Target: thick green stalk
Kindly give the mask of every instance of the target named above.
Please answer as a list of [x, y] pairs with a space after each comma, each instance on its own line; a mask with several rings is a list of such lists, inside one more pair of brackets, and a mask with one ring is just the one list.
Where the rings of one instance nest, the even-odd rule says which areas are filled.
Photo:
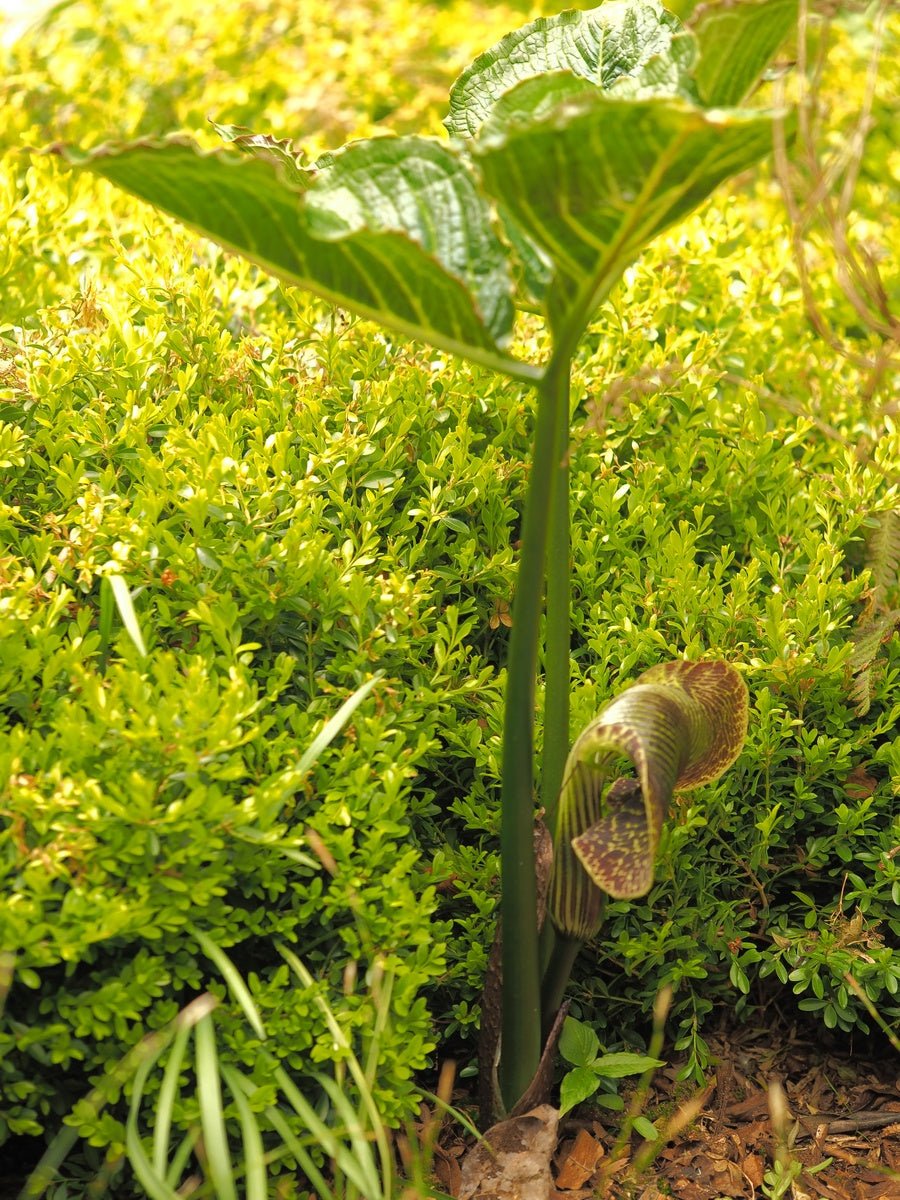
[[558, 459], [555, 465], [552, 493], [546, 573], [545, 680], [544, 737], [541, 783], [541, 795], [545, 823], [553, 836], [555, 831], [558, 800], [570, 744], [569, 729], [570, 657], [570, 532], [568, 447], [569, 429], [569, 373], [560, 378], [556, 402]]
[[[560, 392], [557, 405], [559, 458], [554, 472], [546, 566], [546, 609], [544, 663], [545, 685], [544, 710], [544, 738], [541, 777], [541, 798], [545, 823], [551, 835], [555, 837], [558, 803], [569, 746], [570, 637], [570, 541], [568, 441], [569, 437], [569, 374], [559, 380]], [[540, 967], [543, 974], [555, 950], [555, 931], [550, 919], [544, 922], [540, 937]], [[546, 1028], [548, 1016], [542, 996], [542, 1022]]]
[[501, 913], [502, 929], [502, 1033], [499, 1077], [503, 1101], [511, 1108], [529, 1085], [537, 1069], [541, 1051], [540, 984], [535, 866], [533, 846], [534, 806], [534, 702], [544, 590], [544, 575], [554, 487], [565, 445], [559, 434], [564, 425], [559, 408], [568, 416], [569, 358], [554, 355], [538, 387], [538, 405], [533, 456], [523, 522], [522, 547], [514, 604], [507, 679], [503, 753], [501, 847], [502, 875]]

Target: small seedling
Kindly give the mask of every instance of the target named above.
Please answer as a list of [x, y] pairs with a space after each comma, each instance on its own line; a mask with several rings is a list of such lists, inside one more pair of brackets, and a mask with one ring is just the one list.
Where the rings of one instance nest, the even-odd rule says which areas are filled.
[[[584, 1101], [593, 1098], [594, 1104], [612, 1111], [622, 1111], [625, 1103], [617, 1091], [618, 1080], [666, 1065], [662, 1060], [645, 1055], [628, 1052], [602, 1053], [596, 1032], [588, 1025], [571, 1017], [566, 1017], [558, 1045], [562, 1059], [573, 1067], [564, 1074], [561, 1087], [560, 1110], [562, 1115]], [[652, 1137], [656, 1136], [655, 1128], [644, 1118], [637, 1118], [654, 1130]]]

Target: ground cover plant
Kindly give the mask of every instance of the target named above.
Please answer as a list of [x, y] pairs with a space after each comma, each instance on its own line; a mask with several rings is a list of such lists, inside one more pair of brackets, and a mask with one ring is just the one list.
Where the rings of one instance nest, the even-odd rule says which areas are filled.
[[[3, 161], [16, 248], [5, 277], [4, 415], [10, 472], [4, 491], [10, 552], [4, 659], [8, 721], [7, 870], [18, 880], [4, 918], [19, 959], [7, 1010], [12, 1130], [29, 1136], [50, 1125], [143, 1030], [161, 1027], [201, 985], [224, 991], [189, 926], [210, 930], [245, 971], [273, 1038], [302, 1073], [333, 1052], [322, 1016], [271, 951], [272, 936], [291, 938], [316, 975], [335, 984], [349, 961], [370, 966], [389, 950], [400, 977], [376, 1091], [389, 1121], [412, 1105], [411, 1077], [435, 1045], [425, 1001], [452, 1039], [473, 1029], [494, 901], [500, 699], [531, 419], [522, 390], [279, 292], [253, 271], [44, 163], [9, 157]], [[574, 603], [573, 728], [582, 727], [620, 687], [663, 658], [719, 653], [747, 664], [755, 719], [737, 771], [663, 832], [662, 871], [646, 902], [609, 905], [610, 939], [580, 973], [574, 998], [611, 1052], [641, 1036], [643, 1012], [663, 979], [677, 984], [672, 1021], [692, 1072], [706, 1069], [704, 1020], [717, 1004], [759, 1005], [772, 972], [793, 973], [800, 1002], [843, 1029], [870, 1023], [843, 977], [850, 966], [889, 1020], [896, 978], [891, 961], [894, 677], [889, 642], [865, 721], [858, 719], [847, 685], [850, 633], [867, 586], [861, 541], [890, 506], [895, 434], [853, 395], [853, 367], [828, 361], [803, 324], [784, 228], [749, 214], [777, 210], [765, 187], [706, 212], [627, 274], [622, 295], [604, 305], [575, 370], [572, 470]], [[166, 105], [138, 91], [124, 62], [114, 102], [88, 81], [135, 15], [124, 6], [95, 12], [90, 38], [73, 11], [27, 50], [7, 87], [8, 141], [84, 141], [120, 120], [123, 135], [201, 121], [199, 80]], [[763, 393], [791, 393], [797, 375], [848, 440], [870, 429], [881, 471], [849, 459], [808, 420], [783, 417]], [[386, 676], [309, 774], [296, 763], [326, 716], [378, 669]], [[103, 639], [104, 578], [126, 579], [147, 654], [126, 633]], [[239, 1010], [219, 1006], [220, 1047], [247, 1065], [257, 1051]], [[360, 1037], [374, 1018], [364, 988], [334, 991], [335, 1012]], [[234, 39], [272, 46], [287, 8], [254, 13]], [[54, 96], [49, 61], [66, 61], [90, 122]], [[117, 1152], [125, 1131], [110, 1113], [82, 1129]], [[258, 127], [260, 113], [234, 102], [222, 80], [221, 120]], [[305, 835], [311, 824], [339, 868], [329, 880]], [[120, 254], [112, 256], [95, 195], [116, 219]], [[523, 353], [546, 351], [528, 324], [517, 333]], [[758, 337], [765, 318], [787, 335], [775, 345]], [[134, 788], [146, 789], [147, 814], [138, 817]], [[883, 603], [896, 585], [886, 561]], [[279, 114], [265, 126], [289, 133]]]
[[[665, 664], [651, 670], [569, 747], [570, 623], [568, 436], [572, 359], [587, 322], [643, 245], [697, 205], [725, 177], [751, 165], [770, 144], [770, 114], [736, 108], [796, 20], [794, 4], [762, 0], [731, 13], [702, 8], [690, 30], [657, 4], [626, 0], [531, 22], [479, 56], [452, 86], [447, 124], [451, 145], [419, 137], [357, 140], [308, 164], [302, 150], [265, 132], [216, 126], [249, 157], [210, 153], [183, 139], [145, 140], [86, 153], [60, 146], [64, 161], [108, 179], [286, 279], [387, 325], [536, 387], [538, 402], [510, 643], [502, 751], [500, 941], [498, 945], [499, 1009], [495, 1019], [492, 990], [483, 998], [482, 1029], [499, 1020], [497, 1038], [484, 1041], [481, 1076], [499, 1075], [486, 1105], [488, 1116], [534, 1103], [544, 1040], [547, 1054], [575, 955], [600, 929], [606, 898], [635, 899], [651, 889], [656, 846], [674, 788], [709, 783], [738, 757], [746, 730], [746, 686], [726, 664]], [[534, 691], [546, 607], [544, 748], [540, 787], [550, 847], [547, 880], [534, 847]], [[529, 364], [507, 353], [517, 302], [544, 315], [552, 347], [543, 365]], [[622, 759], [630, 760], [636, 781], [616, 780]], [[524, 280], [525, 296], [515, 297], [515, 273]]]

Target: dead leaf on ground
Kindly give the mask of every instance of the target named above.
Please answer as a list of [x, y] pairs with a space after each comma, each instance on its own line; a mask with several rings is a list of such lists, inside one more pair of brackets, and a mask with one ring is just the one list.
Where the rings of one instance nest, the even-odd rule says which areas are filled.
[[548, 1105], [542, 1105], [523, 1115], [500, 1122], [488, 1130], [483, 1140], [475, 1145], [464, 1159], [458, 1200], [551, 1200], [553, 1186], [550, 1163], [557, 1146], [558, 1110]]
[[439, 1146], [435, 1148], [435, 1157], [432, 1168], [434, 1175], [442, 1190], [451, 1196], [458, 1196], [462, 1178], [462, 1174], [458, 1157], [451, 1153], [443, 1152]]
[[845, 790], [848, 797], [855, 800], [862, 800], [874, 794], [878, 784], [878, 780], [868, 774], [865, 764], [859, 764], [849, 775], [845, 782]]
[[744, 1158], [741, 1164], [741, 1169], [754, 1188], [758, 1188], [762, 1185], [764, 1176], [764, 1161], [759, 1155], [750, 1153]]
[[597, 1164], [604, 1153], [604, 1147], [586, 1130], [581, 1128], [578, 1132], [573, 1144], [565, 1153], [557, 1175], [556, 1188], [563, 1191], [582, 1188], [594, 1172]]

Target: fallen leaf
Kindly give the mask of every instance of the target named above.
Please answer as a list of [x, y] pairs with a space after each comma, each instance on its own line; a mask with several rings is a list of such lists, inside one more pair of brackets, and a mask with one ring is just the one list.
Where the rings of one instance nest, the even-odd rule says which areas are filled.
[[758, 1188], [762, 1185], [764, 1177], [764, 1163], [761, 1157], [755, 1154], [748, 1154], [743, 1160], [741, 1164], [741, 1169], [754, 1188]]
[[746, 1190], [745, 1181], [740, 1170], [736, 1164], [724, 1159], [711, 1159], [709, 1163], [709, 1174], [707, 1178], [713, 1193], [719, 1196], [733, 1198], [737, 1200], [745, 1195]]
[[442, 1153], [438, 1147], [433, 1165], [433, 1172], [443, 1191], [452, 1196], [458, 1196], [462, 1178], [460, 1167], [456, 1157], [450, 1154]]
[[556, 1146], [559, 1111], [548, 1105], [542, 1105], [525, 1114], [500, 1122], [489, 1129], [483, 1140], [475, 1145], [463, 1161], [459, 1200], [551, 1200], [553, 1189], [550, 1162]]
[[761, 1116], [767, 1112], [767, 1100], [764, 1092], [759, 1091], [741, 1101], [727, 1107], [725, 1113], [729, 1118], [739, 1120], [747, 1120]]
[[868, 774], [864, 764], [860, 764], [850, 773], [845, 782], [845, 790], [848, 797], [855, 800], [866, 799], [874, 793], [878, 784], [878, 780]]
[[593, 1174], [597, 1163], [604, 1153], [603, 1146], [584, 1129], [580, 1129], [571, 1149], [566, 1156], [557, 1175], [556, 1188], [562, 1190], [580, 1189]]

